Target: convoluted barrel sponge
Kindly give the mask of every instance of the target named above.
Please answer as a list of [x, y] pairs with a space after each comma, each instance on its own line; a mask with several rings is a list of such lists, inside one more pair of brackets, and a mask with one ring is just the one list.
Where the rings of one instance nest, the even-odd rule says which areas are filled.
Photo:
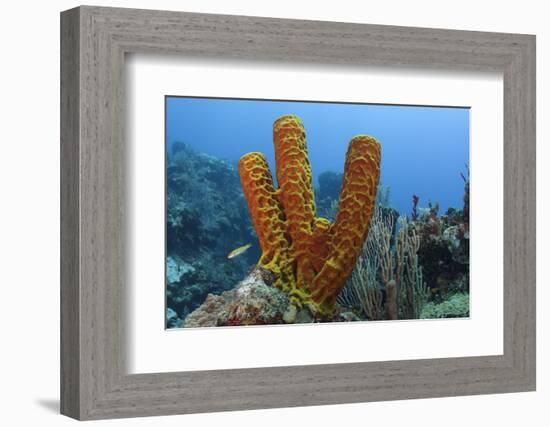
[[242, 186], [252, 220], [258, 236], [262, 253], [258, 265], [273, 272], [276, 278], [274, 285], [289, 294], [293, 303], [298, 307], [307, 305], [318, 315], [330, 315], [334, 310], [336, 298], [351, 274], [368, 233], [374, 206], [380, 171], [381, 153], [380, 145], [375, 138], [364, 135], [355, 136], [350, 142], [346, 156], [344, 176], [336, 218], [332, 225], [328, 219], [316, 217], [311, 169], [308, 154], [304, 127], [298, 116], [286, 115], [276, 120], [273, 127], [276, 165], [276, 174], [279, 187], [275, 188], [265, 156], [261, 153], [253, 152], [244, 155], [239, 162], [239, 172]]

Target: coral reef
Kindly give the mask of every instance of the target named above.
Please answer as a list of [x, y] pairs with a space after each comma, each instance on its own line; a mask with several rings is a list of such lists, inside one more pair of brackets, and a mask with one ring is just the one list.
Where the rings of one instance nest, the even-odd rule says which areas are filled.
[[231, 288], [243, 278], [259, 257], [259, 249], [256, 244], [244, 254], [232, 260], [227, 260], [227, 254], [237, 246], [257, 240], [248, 212], [246, 202], [243, 196], [236, 164], [196, 151], [184, 143], [174, 143], [167, 160], [167, 223], [166, 296], [167, 314], [167, 327], [179, 327], [188, 314], [202, 304], [209, 293], [218, 293]]
[[439, 215], [439, 208], [438, 204], [429, 203], [427, 209], [421, 209], [417, 219], [412, 222], [417, 233], [420, 238], [420, 244], [418, 250], [419, 261], [423, 268], [424, 278], [436, 300], [441, 301], [447, 298], [456, 292], [469, 292], [469, 180], [461, 174], [464, 180], [464, 205], [462, 210], [450, 208], [444, 215]]
[[[469, 174], [461, 174], [464, 184], [463, 208], [450, 208], [442, 215], [436, 202], [420, 207], [420, 197], [414, 194], [408, 220], [390, 206], [390, 188], [379, 183], [380, 145], [371, 137], [359, 136], [352, 139], [347, 153], [344, 174], [326, 171], [319, 175], [317, 187], [313, 189], [311, 167], [308, 157], [304, 127], [295, 116], [284, 116], [274, 123], [274, 135], [277, 186], [262, 152], [249, 153], [242, 157], [238, 165], [194, 150], [185, 144], [175, 143], [168, 158], [167, 187], [166, 325], [170, 328], [371, 320], [459, 317], [469, 316]], [[230, 260], [227, 254], [246, 247]]]
[[361, 134], [352, 138], [347, 151], [340, 200], [334, 223], [325, 218], [316, 217], [311, 171], [307, 150], [305, 130], [300, 118], [290, 115], [281, 117], [275, 121], [273, 128], [278, 188], [276, 189], [265, 157], [262, 153], [254, 152], [244, 155], [239, 162], [239, 172], [243, 189], [262, 252], [258, 265], [273, 272], [276, 277], [274, 285], [288, 294], [297, 311], [306, 304], [316, 315], [329, 316], [334, 313], [336, 299], [354, 267], [368, 233], [379, 180], [381, 154], [380, 145], [374, 138]]

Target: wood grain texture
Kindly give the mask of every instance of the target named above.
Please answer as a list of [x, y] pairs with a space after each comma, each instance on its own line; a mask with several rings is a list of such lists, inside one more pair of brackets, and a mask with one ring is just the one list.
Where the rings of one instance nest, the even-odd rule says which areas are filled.
[[71, 10], [64, 14], [61, 21], [61, 78], [62, 98], [60, 115], [61, 119], [61, 137], [60, 162], [62, 166], [61, 177], [61, 243], [61, 336], [61, 371], [60, 383], [61, 389], [61, 412], [73, 417], [78, 417], [80, 413], [80, 395], [79, 320], [80, 316], [79, 305], [79, 219], [79, 136], [79, 67], [79, 10]]
[[[526, 35], [461, 31], [171, 12], [91, 7], [85, 6], [62, 13], [61, 175], [62, 201], [62, 274], [61, 385], [62, 413], [78, 419], [95, 419], [282, 407], [535, 390], [535, 36]], [[125, 219], [127, 200], [127, 149], [124, 133], [124, 56], [128, 53], [173, 54], [188, 56], [289, 62], [298, 67], [306, 62], [331, 66], [359, 67], [367, 64], [458, 70], [483, 70], [504, 72], [504, 355], [497, 356], [188, 372], [128, 375], [125, 368], [126, 352], [125, 297], [129, 274], [126, 254], [129, 236]]]

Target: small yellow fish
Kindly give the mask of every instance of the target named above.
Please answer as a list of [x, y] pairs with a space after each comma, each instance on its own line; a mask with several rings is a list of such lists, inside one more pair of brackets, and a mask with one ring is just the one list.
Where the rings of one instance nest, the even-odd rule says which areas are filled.
[[238, 256], [242, 254], [248, 250], [252, 245], [253, 244], [246, 244], [244, 245], [239, 247], [230, 252], [227, 256], [228, 259], [230, 259]]

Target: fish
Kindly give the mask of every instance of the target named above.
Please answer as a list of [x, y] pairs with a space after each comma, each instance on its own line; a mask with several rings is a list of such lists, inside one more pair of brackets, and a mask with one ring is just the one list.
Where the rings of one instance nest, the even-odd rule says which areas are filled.
[[253, 245], [249, 243], [239, 247], [231, 251], [227, 256], [228, 259], [231, 259], [236, 257], [242, 254], [248, 250], [248, 249]]

